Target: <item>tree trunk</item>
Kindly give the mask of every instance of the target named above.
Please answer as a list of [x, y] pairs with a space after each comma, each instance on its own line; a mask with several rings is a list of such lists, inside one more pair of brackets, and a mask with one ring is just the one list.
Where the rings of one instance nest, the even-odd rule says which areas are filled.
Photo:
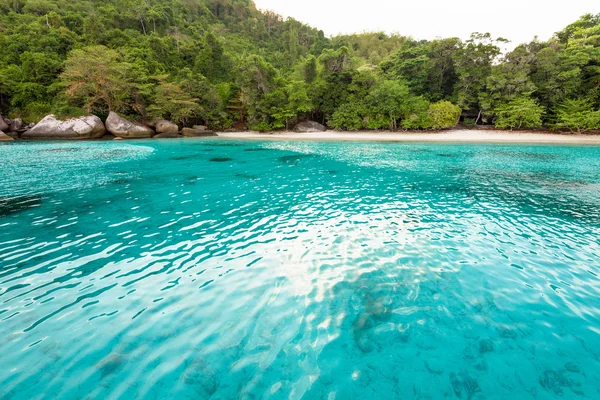
[[476, 120], [475, 125], [477, 125], [480, 120], [482, 116], [482, 112], [483, 111], [479, 110], [478, 116]]
[[140, 18], [140, 20], [143, 30], [143, 32], [145, 36], [147, 35], [145, 27], [143, 20], [143, 18]]

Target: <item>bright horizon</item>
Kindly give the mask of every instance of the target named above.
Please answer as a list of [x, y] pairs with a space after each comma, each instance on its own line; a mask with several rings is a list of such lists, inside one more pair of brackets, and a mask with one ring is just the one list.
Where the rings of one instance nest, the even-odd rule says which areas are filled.
[[255, 0], [256, 6], [263, 10], [271, 10], [286, 17], [291, 17], [324, 31], [327, 36], [376, 31], [384, 31], [389, 34], [395, 33], [420, 39], [434, 39], [438, 37], [458, 37], [462, 39], [468, 38], [472, 32], [490, 32], [493, 37], [503, 37], [510, 40], [513, 47], [521, 43], [528, 42], [537, 36], [542, 40], [547, 40], [555, 33], [585, 14], [590, 13], [595, 14], [600, 12], [597, 1], [587, 0], [573, 0], [559, 7], [555, 1], [531, 0], [505, 0], [500, 8], [497, 3], [482, 2], [474, 6], [472, 1], [460, 0], [451, 3], [441, 0], [422, 0], [418, 2], [379, 0], [362, 1], [352, 0]]

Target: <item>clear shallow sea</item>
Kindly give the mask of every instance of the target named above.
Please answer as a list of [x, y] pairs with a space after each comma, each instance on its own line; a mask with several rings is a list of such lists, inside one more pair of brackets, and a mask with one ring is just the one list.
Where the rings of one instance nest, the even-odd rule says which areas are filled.
[[271, 142], [251, 142], [209, 139], [129, 142], [19, 143], [0, 146], [0, 399], [169, 399], [552, 399], [600, 399], [600, 147], [506, 145]]

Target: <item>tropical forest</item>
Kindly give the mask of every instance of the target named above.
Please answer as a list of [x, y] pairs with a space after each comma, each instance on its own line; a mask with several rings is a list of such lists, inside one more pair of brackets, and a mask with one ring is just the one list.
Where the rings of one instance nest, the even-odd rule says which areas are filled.
[[111, 110], [135, 121], [167, 119], [184, 126], [203, 124], [213, 129], [248, 129], [266, 131], [289, 128], [294, 121], [310, 119], [337, 130], [385, 129], [390, 130], [419, 130], [448, 128], [460, 123], [467, 126], [486, 125], [504, 129], [544, 128], [579, 132], [600, 129], [600, 15], [586, 14], [544, 42], [534, 38], [528, 43], [512, 44], [490, 33], [473, 33], [468, 41], [450, 37], [428, 40], [381, 32], [369, 32], [328, 37], [321, 30], [269, 11], [258, 10], [252, 0], [0, 0], [0, 112], [5, 116], [35, 123], [49, 113], [65, 118], [94, 114], [104, 119]]

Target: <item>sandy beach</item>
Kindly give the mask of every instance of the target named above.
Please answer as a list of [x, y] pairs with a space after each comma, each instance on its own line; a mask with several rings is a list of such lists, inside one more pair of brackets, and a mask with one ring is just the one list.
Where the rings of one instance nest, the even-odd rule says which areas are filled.
[[392, 132], [372, 131], [344, 132], [332, 131], [309, 133], [302, 133], [289, 131], [285, 132], [264, 133], [256, 132], [225, 132], [219, 133], [219, 137], [259, 140], [306, 140], [329, 141], [371, 141], [394, 142], [474, 142], [497, 143], [545, 143], [578, 144], [589, 144], [600, 145], [600, 135], [539, 133], [531, 132], [509, 131], [454, 130], [430, 133], [424, 132]]

